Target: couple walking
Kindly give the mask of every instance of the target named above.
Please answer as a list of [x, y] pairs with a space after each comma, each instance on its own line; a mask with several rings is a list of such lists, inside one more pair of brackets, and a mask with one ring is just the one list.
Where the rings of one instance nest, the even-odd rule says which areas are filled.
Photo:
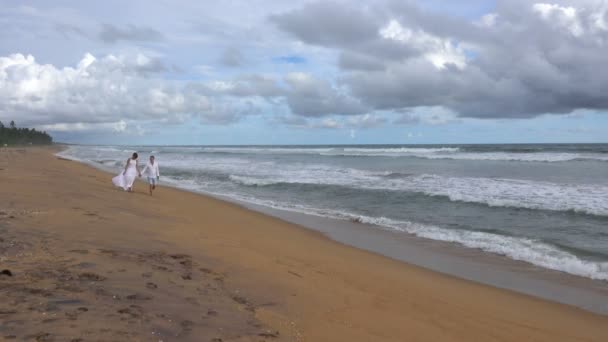
[[133, 192], [133, 184], [137, 175], [142, 178], [142, 174], [147, 178], [149, 185], [149, 192], [151, 196], [157, 182], [160, 176], [158, 164], [155, 160], [155, 156], [151, 155], [148, 162], [140, 173], [139, 169], [138, 160], [138, 154], [134, 152], [132, 156], [127, 160], [124, 171], [112, 179], [113, 184], [116, 186], [121, 187], [126, 191]]

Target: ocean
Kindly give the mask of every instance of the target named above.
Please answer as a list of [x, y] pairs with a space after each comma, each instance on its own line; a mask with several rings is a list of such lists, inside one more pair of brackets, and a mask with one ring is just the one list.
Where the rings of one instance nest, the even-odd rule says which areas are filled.
[[140, 162], [145, 162], [150, 154], [155, 155], [160, 167], [162, 184], [273, 208], [365, 224], [371, 232], [389, 231], [422, 238], [447, 242], [520, 261], [540, 267], [596, 280], [608, 281], [608, 144], [503, 144], [499, 145], [363, 145], [313, 146], [95, 146], [73, 145], [59, 154], [63, 157], [85, 162], [118, 174], [132, 151], [140, 153]]

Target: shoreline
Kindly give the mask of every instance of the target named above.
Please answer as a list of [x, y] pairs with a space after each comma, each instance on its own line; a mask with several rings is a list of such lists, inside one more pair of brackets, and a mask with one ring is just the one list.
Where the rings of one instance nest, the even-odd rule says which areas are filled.
[[[324, 237], [345, 245], [370, 252], [402, 262], [470, 281], [516, 292], [559, 303], [575, 306], [594, 313], [608, 315], [608, 282], [571, 274], [534, 265], [524, 261], [515, 260], [502, 255], [467, 247], [454, 243], [420, 237], [409, 234], [400, 234], [382, 227], [301, 212], [267, 206], [262, 204], [236, 199], [229, 196], [184, 188], [176, 184], [164, 182], [163, 186], [197, 195], [209, 197], [277, 218], [287, 223], [294, 224], [304, 229], [319, 233]], [[101, 165], [84, 160], [62, 156], [65, 160], [75, 161], [109, 174], [114, 175]], [[70, 146], [63, 146], [64, 150]]]
[[[11, 199], [2, 210], [15, 214], [0, 218], [0, 226], [23, 243], [23, 250], [35, 257], [42, 252], [27, 246], [37, 245], [34, 239], [40, 236], [57, 260], [66, 260], [66, 270], [84, 264], [88, 273], [100, 275], [93, 282], [103, 284], [104, 291], [111, 293], [129, 287], [158, 296], [153, 304], [141, 303], [115, 315], [129, 316], [116, 327], [135, 328], [134, 333], [146, 333], [150, 324], [162, 325], [161, 331], [173, 332], [175, 320], [150, 314], [160, 310], [190, 313], [193, 317], [177, 322], [183, 341], [194, 340], [210, 330], [228, 340], [240, 341], [259, 340], [311, 341], [422, 340], [463, 341], [477, 340], [602, 341], [608, 338], [608, 318], [570, 306], [555, 303], [442, 274], [333, 241], [321, 233], [214, 198], [163, 186], [152, 197], [142, 194], [142, 183], [136, 184], [136, 193], [128, 194], [113, 188], [106, 173], [80, 163], [61, 160], [49, 149], [31, 148], [2, 164], [0, 196]], [[88, 315], [104, 324], [116, 318], [93, 312], [110, 307], [117, 300], [100, 296], [85, 297], [90, 289], [86, 286], [79, 294], [81, 302], [95, 302], [80, 319], [43, 323], [36, 314], [0, 308], [0, 320], [5, 323], [11, 316], [23, 314], [30, 318], [17, 327], [2, 325], [4, 329], [26, 329], [28, 324], [45, 327], [53, 335], [69, 327], [82, 335], [87, 333], [81, 321]], [[13, 268], [18, 280], [32, 266], [6, 252], [3, 261]], [[222, 308], [217, 321], [200, 318], [200, 309], [209, 313], [210, 302]], [[196, 292], [192, 285], [205, 283], [222, 291], [209, 294]], [[148, 273], [159, 285], [158, 289], [138, 288], [147, 283], [139, 276]], [[48, 279], [44, 291], [62, 292]], [[195, 263], [198, 270], [172, 277]], [[76, 247], [87, 247], [88, 254], [69, 253]], [[225, 336], [226, 329], [241, 332], [238, 338]], [[202, 307], [189, 307], [185, 297], [196, 300]], [[1, 278], [0, 289], [6, 291], [8, 282], [16, 280]], [[100, 250], [112, 250], [116, 255], [109, 259]], [[19, 299], [19, 294], [9, 293], [9, 301]], [[39, 277], [46, 277], [49, 272], [40, 272]], [[161, 290], [166, 286], [174, 290], [167, 292]], [[210, 273], [220, 280], [208, 279]], [[95, 262], [80, 259], [93, 258]]]

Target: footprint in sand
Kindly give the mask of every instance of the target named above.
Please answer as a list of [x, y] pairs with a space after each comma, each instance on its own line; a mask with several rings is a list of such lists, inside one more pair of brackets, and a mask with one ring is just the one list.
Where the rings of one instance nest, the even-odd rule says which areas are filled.
[[182, 259], [191, 259], [191, 256], [186, 254], [173, 254], [169, 255], [171, 258], [179, 260]]
[[185, 320], [181, 322], [180, 321], [180, 326], [185, 330], [183, 331], [188, 331], [192, 330], [192, 328], [194, 324], [195, 323], [189, 320]]
[[80, 274], [79, 273], [78, 278], [79, 280], [88, 281], [103, 281], [107, 279], [106, 277], [90, 272], [85, 272]]
[[147, 288], [152, 289], [157, 289], [158, 287], [155, 283], [151, 282], [148, 282], [146, 285]]
[[28, 337], [25, 338], [28, 339], [32, 337], [36, 340], [34, 341], [44, 342], [51, 341], [53, 340], [51, 335], [48, 333], [39, 333], [32, 336]]
[[126, 296], [126, 299], [131, 300], [151, 300], [153, 297], [147, 295], [139, 294], [134, 294]]
[[143, 308], [137, 305], [131, 305], [127, 308], [119, 309], [117, 312], [124, 315], [127, 315], [133, 318], [138, 318], [142, 316], [144, 311]]

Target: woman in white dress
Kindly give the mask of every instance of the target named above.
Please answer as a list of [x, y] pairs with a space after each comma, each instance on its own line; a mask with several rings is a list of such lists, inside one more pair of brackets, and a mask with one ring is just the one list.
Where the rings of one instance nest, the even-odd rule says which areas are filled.
[[138, 160], [137, 162], [138, 155], [137, 153], [133, 153], [132, 157], [127, 160], [124, 171], [117, 176], [112, 179], [113, 184], [116, 186], [121, 187], [126, 191], [133, 192], [133, 184], [138, 174], [141, 178], [138, 167]]

